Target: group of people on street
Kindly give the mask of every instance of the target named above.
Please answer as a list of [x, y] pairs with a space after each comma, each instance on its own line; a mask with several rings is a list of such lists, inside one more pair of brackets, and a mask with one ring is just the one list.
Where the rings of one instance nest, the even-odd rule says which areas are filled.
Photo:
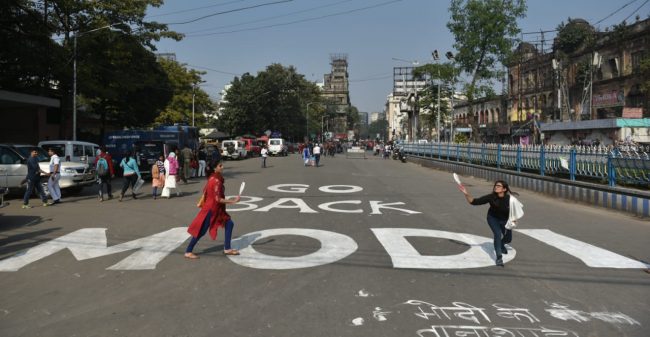
[[[208, 179], [203, 189], [198, 213], [189, 226], [188, 231], [192, 237], [183, 257], [190, 259], [200, 258], [193, 251], [196, 244], [207, 232], [214, 241], [219, 227], [225, 229], [224, 255], [240, 255], [231, 245], [234, 223], [226, 210], [226, 205], [238, 203], [241, 199], [240, 195], [226, 200], [223, 173], [224, 166], [219, 156], [211, 156], [211, 160], [199, 159], [204, 162], [199, 168]], [[487, 223], [493, 234], [493, 245], [495, 253], [495, 264], [504, 267], [503, 255], [509, 253], [506, 244], [512, 243], [512, 230], [523, 215], [523, 206], [505, 180], [496, 180], [493, 186], [492, 192], [475, 199], [463, 184], [459, 183], [458, 187], [468, 203], [474, 206], [488, 204]], [[29, 199], [35, 188], [39, 195], [44, 206], [60, 203], [61, 194], [58, 182], [60, 175], [60, 159], [51, 147], [48, 151], [50, 158], [49, 173], [40, 169], [37, 150], [32, 151], [27, 163], [26, 189], [22, 208], [30, 208]], [[156, 200], [158, 189], [162, 188], [161, 197], [169, 198], [173, 189], [179, 197], [181, 192], [176, 182], [190, 177], [189, 170], [191, 160], [183, 160], [183, 166], [177, 161], [175, 152], [170, 152], [166, 159], [162, 153], [151, 168], [152, 176], [152, 195]], [[99, 188], [99, 200], [104, 201], [104, 186], [109, 199], [113, 199], [111, 181], [116, 176], [111, 156], [106, 150], [98, 150], [95, 163]], [[122, 201], [127, 190], [131, 188], [132, 199], [137, 199], [136, 193], [137, 189], [136, 184], [142, 177], [137, 163], [131, 152], [127, 152], [119, 165], [123, 171], [124, 181], [118, 201]], [[318, 168], [321, 154], [321, 145], [308, 143], [302, 150], [302, 157], [306, 166], [310, 165], [312, 160]], [[49, 204], [40, 181], [42, 175], [48, 176], [48, 189], [53, 200]], [[261, 151], [262, 168], [265, 168], [269, 150], [264, 146]], [[193, 154], [187, 147], [181, 151], [184, 158], [192, 158]], [[376, 144], [375, 151], [382, 145]]]
[[[50, 157], [49, 168], [49, 172], [43, 171], [40, 167], [38, 159], [38, 151], [32, 150], [26, 164], [27, 164], [27, 174], [23, 182], [27, 184], [25, 193], [23, 197], [23, 202], [22, 209], [28, 209], [33, 207], [29, 205], [29, 200], [35, 189], [38, 193], [44, 207], [57, 204], [61, 202], [61, 192], [59, 184], [60, 176], [60, 159], [53, 148], [48, 148], [48, 154]], [[52, 198], [52, 202], [47, 202], [47, 197], [41, 183], [41, 175], [45, 175], [48, 179], [47, 184], [49, 193]]]
[[323, 150], [320, 143], [311, 143], [306, 144], [302, 149], [302, 156], [303, 162], [305, 167], [312, 166], [319, 167], [320, 163], [321, 155]]

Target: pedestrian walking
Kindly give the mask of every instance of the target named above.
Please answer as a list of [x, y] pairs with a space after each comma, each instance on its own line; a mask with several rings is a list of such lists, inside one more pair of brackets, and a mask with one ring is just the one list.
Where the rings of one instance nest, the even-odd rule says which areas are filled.
[[135, 192], [135, 185], [138, 179], [142, 178], [137, 163], [130, 150], [125, 155], [120, 164], [123, 170], [123, 177], [124, 181], [119, 200], [121, 202], [124, 196], [130, 185], [131, 188], [132, 196], [133, 199], [137, 199]]
[[160, 197], [170, 198], [170, 194], [172, 189], [174, 189], [177, 195], [180, 196], [180, 190], [177, 185], [178, 180], [178, 174], [179, 166], [174, 152], [170, 152], [170, 153], [164, 163], [165, 175], [166, 173], [165, 180], [163, 190]]
[[[102, 184], [106, 186], [108, 197], [109, 200], [113, 198], [112, 191], [112, 180], [115, 176], [115, 172], [112, 157], [105, 149], [97, 149], [97, 155], [95, 158], [95, 163], [102, 157], [108, 164], [109, 170], [109, 174], [105, 176], [102, 180]], [[100, 187], [101, 190], [101, 184]]]
[[311, 158], [311, 154], [309, 146], [305, 145], [304, 149], [303, 147], [302, 157], [304, 161], [304, 166], [309, 166], [310, 158]]
[[157, 198], [157, 192], [158, 188], [164, 188], [165, 176], [164, 155], [160, 153], [158, 160], [153, 164], [151, 169], [152, 175], [152, 195], [154, 200], [158, 199]]
[[313, 149], [314, 158], [316, 167], [319, 167], [319, 164], [321, 156], [321, 148], [320, 144], [315, 144], [314, 148]]
[[25, 193], [23, 199], [23, 203], [22, 208], [27, 209], [32, 208], [29, 204], [29, 200], [35, 188], [41, 198], [42, 204], [44, 207], [48, 206], [47, 197], [44, 191], [40, 180], [41, 178], [41, 174], [47, 175], [48, 173], [40, 169], [38, 157], [38, 151], [32, 150], [28, 159], [26, 163], [27, 165], [27, 170], [26, 181], [27, 185]]
[[[494, 184], [492, 193], [483, 196], [479, 198], [473, 198], [464, 185], [459, 184], [458, 187], [465, 197], [468, 203], [472, 205], [478, 205], [489, 204], [490, 206], [487, 215], [487, 222], [493, 234], [493, 242], [496, 258], [496, 266], [504, 266], [502, 258], [502, 254], [508, 254], [505, 244], [509, 244], [512, 240], [512, 230], [505, 227], [511, 215], [511, 199], [516, 200], [511, 194], [518, 195], [510, 190], [508, 184], [502, 180], [497, 180]], [[521, 204], [517, 202], [519, 205], [515, 206], [521, 209]]]
[[262, 166], [260, 167], [265, 168], [267, 168], [266, 163], [268, 155], [268, 150], [266, 145], [264, 145], [261, 150], [260, 153], [261, 154]]
[[182, 165], [181, 177], [184, 183], [187, 184], [188, 180], [190, 177], [191, 161], [193, 157], [193, 154], [191, 149], [186, 145], [185, 146], [181, 151], [181, 157], [178, 165]]
[[[110, 172], [109, 165], [105, 158], [99, 157], [96, 162], [95, 172], [97, 176], [97, 182], [99, 186], [98, 197], [99, 201], [102, 202], [104, 201], [103, 194], [103, 186], [106, 186], [107, 194], [111, 193], [109, 185], [110, 186], [108, 182], [110, 178]], [[97, 150], [98, 156], [99, 156], [101, 150]]]
[[207, 156], [206, 152], [204, 148], [203, 148], [198, 151], [198, 161], [199, 165], [198, 172], [198, 176], [201, 177], [205, 176], [205, 169], [207, 161]]
[[59, 204], [61, 201], [61, 192], [59, 184], [60, 176], [60, 158], [55, 152], [53, 148], [48, 148], [48, 155], [50, 156], [49, 169], [50, 170], [48, 182], [48, 190], [53, 201], [49, 205]]
[[212, 240], [216, 240], [218, 228], [221, 227], [225, 228], [224, 248], [223, 255], [239, 255], [239, 252], [231, 247], [231, 241], [234, 224], [230, 216], [226, 211], [226, 204], [234, 204], [240, 201], [240, 195], [230, 199], [225, 199], [225, 191], [223, 174], [223, 163], [214, 161], [209, 164], [216, 164], [210, 177], [203, 190], [203, 195], [198, 205], [201, 209], [188, 228], [188, 233], [191, 234], [192, 238], [184, 254], [185, 258], [192, 259], [200, 258], [192, 252], [198, 241], [208, 232]]

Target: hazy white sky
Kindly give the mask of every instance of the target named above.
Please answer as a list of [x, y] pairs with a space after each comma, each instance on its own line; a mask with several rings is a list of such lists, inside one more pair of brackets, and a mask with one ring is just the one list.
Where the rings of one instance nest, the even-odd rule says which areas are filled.
[[[149, 11], [147, 19], [171, 24], [170, 29], [187, 34], [186, 38], [180, 42], [164, 40], [157, 44], [159, 51], [175, 53], [178, 61], [198, 70], [206, 71], [204, 88], [214, 99], [219, 99], [219, 91], [237, 75], [247, 72], [255, 74], [273, 63], [292, 65], [309, 80], [322, 82], [324, 74], [330, 71], [329, 54], [344, 53], [348, 55], [351, 101], [361, 112], [383, 111], [386, 96], [392, 92], [392, 68], [398, 66], [408, 66], [409, 62], [392, 60], [396, 58], [424, 63], [431, 62], [431, 52], [437, 48], [443, 56], [446, 51], [453, 51], [453, 37], [445, 25], [449, 20], [449, 1], [435, 0], [211, 0], [167, 0], [163, 6]], [[536, 32], [553, 30], [569, 17], [585, 19], [603, 30], [629, 17], [628, 22], [635, 20], [636, 15], [645, 20], [650, 13], [649, 0], [529, 0], [527, 17], [519, 21], [522, 32]], [[550, 47], [554, 33], [545, 33], [546, 48]], [[530, 41], [541, 39], [539, 34], [527, 34], [522, 37]]]

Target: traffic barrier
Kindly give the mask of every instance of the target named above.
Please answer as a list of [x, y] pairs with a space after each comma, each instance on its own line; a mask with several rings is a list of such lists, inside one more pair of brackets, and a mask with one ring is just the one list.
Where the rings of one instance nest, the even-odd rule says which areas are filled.
[[346, 151], [346, 158], [349, 159], [367, 159], [365, 149], [362, 148], [358, 146], [353, 146]]

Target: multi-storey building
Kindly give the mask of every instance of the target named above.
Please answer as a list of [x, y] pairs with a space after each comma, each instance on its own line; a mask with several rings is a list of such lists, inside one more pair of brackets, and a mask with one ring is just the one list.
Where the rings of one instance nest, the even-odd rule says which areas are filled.
[[[406, 119], [406, 126], [398, 125], [396, 123], [402, 123], [403, 119], [397, 120], [398, 113], [393, 113], [393, 120], [389, 119], [389, 126], [391, 127], [393, 135], [400, 135], [395, 133], [397, 129], [402, 130], [403, 137], [399, 137], [396, 139], [404, 139], [408, 141], [412, 141], [422, 137], [422, 124], [420, 120], [421, 111], [418, 107], [418, 101], [421, 92], [427, 88], [429, 82], [426, 77], [415, 77], [413, 74], [414, 67], [395, 67], [393, 70], [393, 93], [389, 97], [387, 104], [387, 108], [396, 103], [398, 104], [398, 111], [403, 114]], [[387, 110], [388, 115], [392, 113]]]
[[350, 102], [348, 65], [347, 54], [332, 54], [330, 57], [331, 72], [324, 75], [324, 79], [322, 95], [327, 105], [332, 106], [336, 112], [336, 116], [330, 119], [330, 130], [337, 133], [343, 133], [351, 127], [347, 125], [347, 114], [351, 106]]
[[648, 95], [642, 92], [641, 84], [644, 80], [639, 71], [641, 60], [650, 54], [650, 18], [630, 25], [618, 25], [612, 31], [596, 32], [585, 20], [577, 19], [569, 22], [566, 27], [580, 28], [592, 36], [594, 42], [585, 44], [569, 52], [560, 51], [557, 37], [551, 52], [541, 53], [530, 44], [522, 43], [515, 52], [516, 56], [508, 66], [508, 109], [511, 138], [517, 142], [526, 142], [558, 144], [590, 144], [594, 143], [606, 145], [622, 141], [650, 142], [648, 102]]

